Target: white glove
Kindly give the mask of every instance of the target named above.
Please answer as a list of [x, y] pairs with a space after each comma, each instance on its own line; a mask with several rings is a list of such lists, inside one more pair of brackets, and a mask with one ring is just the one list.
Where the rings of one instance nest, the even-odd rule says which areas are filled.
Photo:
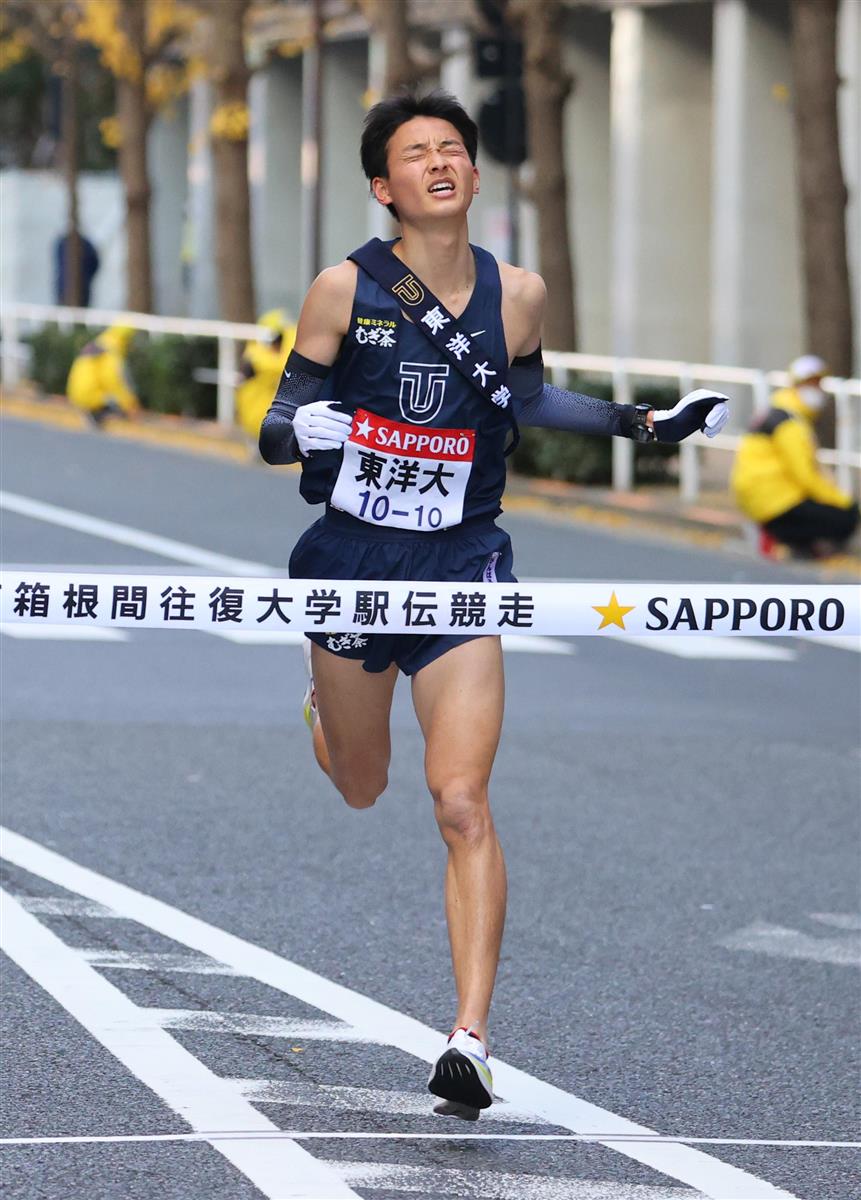
[[656, 410], [653, 414], [654, 429], [656, 440], [666, 442], [679, 442], [699, 429], [709, 438], [715, 437], [727, 422], [729, 412], [727, 395], [706, 389], [698, 389], [688, 393], [670, 410]]
[[293, 432], [302, 455], [306, 457], [311, 451], [339, 449], [349, 436], [352, 424], [352, 415], [338, 410], [332, 407], [333, 401], [317, 401], [299, 407], [293, 418]]
[[714, 438], [727, 422], [729, 414], [729, 396], [724, 396], [722, 391], [712, 391], [708, 388], [699, 388], [683, 396], [675, 408], [655, 410], [651, 420], [655, 422], [655, 438], [660, 442], [680, 442], [700, 430], [709, 438]]

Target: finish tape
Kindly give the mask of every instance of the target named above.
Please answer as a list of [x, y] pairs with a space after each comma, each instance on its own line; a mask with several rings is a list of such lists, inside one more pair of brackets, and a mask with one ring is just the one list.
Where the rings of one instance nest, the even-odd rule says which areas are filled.
[[857, 585], [799, 584], [721, 584], [611, 581], [518, 583], [312, 580], [283, 578], [156, 574], [0, 571], [0, 621], [9, 626], [39, 624], [158, 629], [230, 629], [326, 633], [335, 651], [363, 644], [355, 640], [369, 634], [439, 634], [490, 635], [507, 633], [573, 636], [791, 635], [858, 637], [861, 633], [861, 589]]

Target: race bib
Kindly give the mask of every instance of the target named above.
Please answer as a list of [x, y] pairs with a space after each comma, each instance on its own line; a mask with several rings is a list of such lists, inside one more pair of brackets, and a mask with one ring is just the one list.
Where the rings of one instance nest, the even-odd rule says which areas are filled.
[[359, 408], [355, 414], [350, 435], [343, 447], [343, 460], [331, 499], [332, 506], [371, 524], [420, 531], [429, 531], [459, 525], [463, 518], [464, 499], [474, 457], [475, 430], [424, 428], [383, 418]]

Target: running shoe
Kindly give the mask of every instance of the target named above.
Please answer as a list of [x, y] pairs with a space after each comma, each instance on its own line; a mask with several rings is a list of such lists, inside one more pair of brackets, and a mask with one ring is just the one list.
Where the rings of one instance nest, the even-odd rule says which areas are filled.
[[428, 1089], [441, 1100], [432, 1109], [437, 1115], [454, 1116], [464, 1120], [475, 1121], [479, 1119], [481, 1109], [488, 1108], [493, 1103], [493, 1087], [487, 1049], [472, 1029], [458, 1028], [449, 1036], [447, 1047], [434, 1064], [428, 1082]]
[[303, 655], [308, 681], [303, 700], [303, 710], [304, 718], [312, 732], [317, 719], [316, 695], [312, 670], [311, 647], [311, 641], [306, 638], [303, 643]]

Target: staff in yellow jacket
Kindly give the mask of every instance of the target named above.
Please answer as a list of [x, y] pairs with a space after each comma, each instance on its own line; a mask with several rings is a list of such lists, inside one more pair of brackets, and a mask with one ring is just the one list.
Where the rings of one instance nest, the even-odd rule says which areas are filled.
[[281, 308], [265, 312], [256, 323], [272, 331], [269, 340], [247, 343], [239, 369], [244, 379], [236, 392], [236, 407], [238, 423], [247, 435], [256, 443], [259, 437], [260, 427], [276, 392], [287, 357], [295, 342], [296, 330]]
[[774, 392], [769, 410], [757, 418], [741, 441], [732, 470], [731, 486], [740, 509], [770, 537], [802, 555], [817, 557], [837, 551], [854, 534], [859, 522], [859, 505], [822, 473], [817, 464], [817, 446], [813, 426], [826, 398], [820, 384], [828, 369], [822, 358], [807, 354], [790, 363], [790, 386]]
[[133, 417], [140, 412], [140, 403], [126, 376], [126, 358], [135, 330], [130, 327], [117, 325], [110, 328], [85, 345], [74, 360], [68, 377], [66, 390], [68, 398], [72, 404], [86, 413], [99, 425], [110, 415]]

